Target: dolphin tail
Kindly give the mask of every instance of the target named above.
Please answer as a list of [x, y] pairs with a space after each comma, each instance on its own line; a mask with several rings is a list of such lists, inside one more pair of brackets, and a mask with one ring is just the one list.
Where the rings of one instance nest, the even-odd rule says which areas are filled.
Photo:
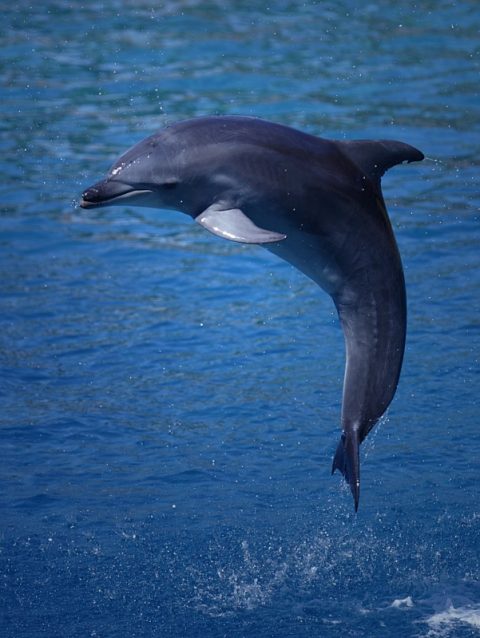
[[343, 475], [350, 487], [354, 499], [355, 513], [358, 509], [360, 490], [360, 473], [359, 450], [360, 441], [359, 440], [359, 434], [357, 430], [352, 430], [348, 432], [343, 432], [334, 457], [332, 467], [332, 474], [338, 469]]

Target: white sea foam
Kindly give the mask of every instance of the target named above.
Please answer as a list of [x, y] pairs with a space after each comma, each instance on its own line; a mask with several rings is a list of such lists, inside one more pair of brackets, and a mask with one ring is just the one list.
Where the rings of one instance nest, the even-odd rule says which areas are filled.
[[480, 630], [480, 606], [468, 606], [455, 608], [450, 601], [447, 607], [444, 611], [435, 613], [426, 620], [431, 630], [427, 636], [451, 636], [459, 623], [463, 623]]
[[402, 599], [396, 599], [391, 603], [391, 607], [398, 608], [412, 608], [414, 604], [412, 599], [411, 596], [408, 596]]

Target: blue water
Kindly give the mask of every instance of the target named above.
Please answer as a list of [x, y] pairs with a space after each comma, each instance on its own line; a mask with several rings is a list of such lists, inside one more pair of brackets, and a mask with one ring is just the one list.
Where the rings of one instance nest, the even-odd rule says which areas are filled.
[[[479, 381], [480, 313], [479, 151], [480, 147], [480, 12], [477, 2], [304, 2], [196, 2], [28, 2], [2, 3], [0, 165], [0, 361], [1, 365], [0, 626], [2, 637], [368, 637], [464, 637], [480, 635]], [[257, 115], [331, 138], [396, 138], [418, 146], [430, 160], [393, 169], [383, 178], [383, 188], [404, 262], [409, 302], [408, 342], [401, 382], [388, 414], [362, 447], [362, 492], [359, 514], [354, 516], [350, 491], [329, 470], [337, 442], [344, 361], [343, 340], [330, 298], [300, 273], [260, 248], [224, 243], [177, 213], [127, 207], [86, 212], [75, 207], [82, 189], [100, 178], [123, 150], [167, 123], [191, 116], [223, 113]]]

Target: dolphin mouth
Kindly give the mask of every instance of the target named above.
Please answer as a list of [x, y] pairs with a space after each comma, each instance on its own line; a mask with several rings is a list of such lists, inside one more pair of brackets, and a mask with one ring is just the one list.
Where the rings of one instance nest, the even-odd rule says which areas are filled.
[[105, 181], [94, 185], [86, 190], [82, 195], [79, 205], [83, 209], [91, 208], [95, 208], [107, 206], [127, 199], [141, 195], [150, 194], [154, 192], [150, 189], [138, 189], [132, 186], [118, 182], [109, 181]]

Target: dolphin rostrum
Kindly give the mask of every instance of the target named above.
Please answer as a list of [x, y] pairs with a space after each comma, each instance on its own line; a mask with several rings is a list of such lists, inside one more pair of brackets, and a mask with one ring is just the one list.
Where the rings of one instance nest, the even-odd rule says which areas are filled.
[[423, 160], [420, 150], [399, 141], [330, 141], [257, 118], [222, 116], [196, 118], [171, 125], [140, 142], [121, 156], [104, 179], [84, 191], [80, 205], [84, 208], [126, 204], [179, 210], [216, 235], [237, 242], [259, 244], [289, 262], [313, 280], [332, 297], [343, 329], [346, 347], [346, 361], [341, 418], [342, 434], [333, 460], [332, 473], [338, 468], [349, 484], [357, 511], [360, 487], [359, 446], [390, 404], [398, 383], [404, 351], [406, 331], [406, 296], [402, 264], [381, 191], [380, 179], [386, 170], [400, 163]]

